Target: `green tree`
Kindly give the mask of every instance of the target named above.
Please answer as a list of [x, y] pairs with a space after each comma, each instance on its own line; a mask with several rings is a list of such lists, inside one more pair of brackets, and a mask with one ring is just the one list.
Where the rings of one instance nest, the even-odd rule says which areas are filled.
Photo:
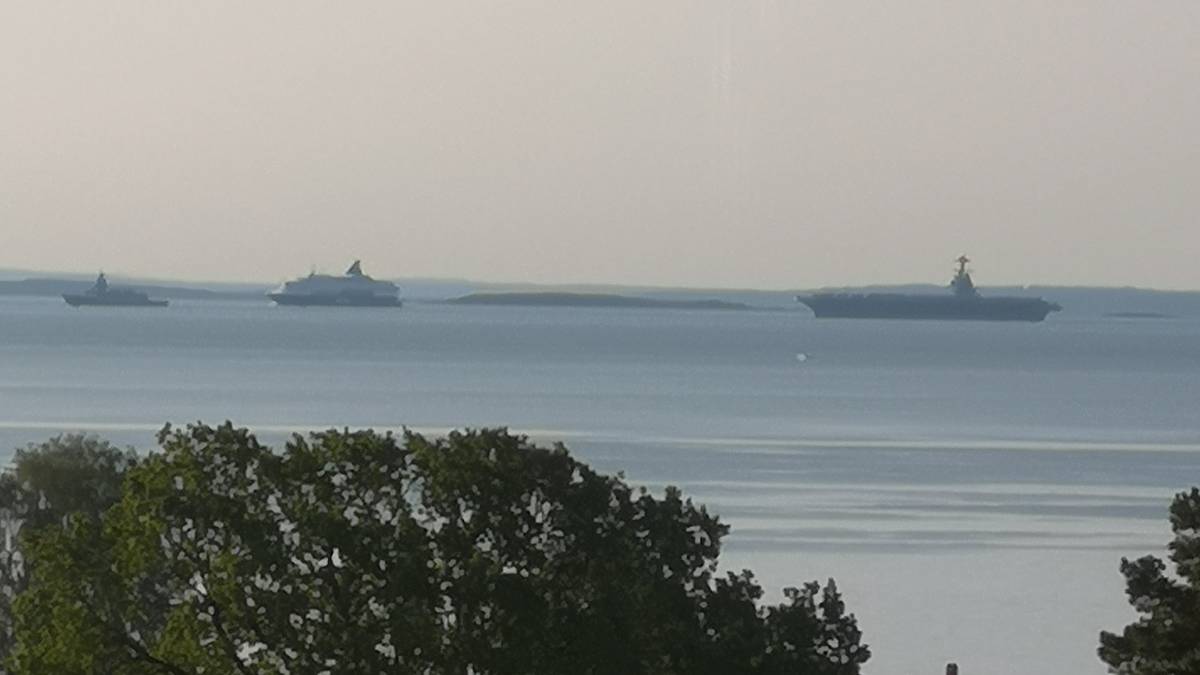
[[246, 431], [228, 425], [165, 429], [160, 435], [161, 452], [148, 456], [127, 476], [121, 500], [99, 520], [73, 516], [67, 527], [37, 529], [26, 538], [33, 571], [30, 587], [16, 601], [17, 642], [10, 664], [20, 673], [206, 673], [210, 674], [433, 673], [441, 675], [679, 674], [853, 675], [869, 655], [833, 586], [806, 585], [777, 607], [761, 607], [762, 590], [749, 574], [718, 576], [717, 557], [726, 526], [672, 488], [659, 498], [575, 461], [561, 445], [543, 449], [503, 430], [468, 431], [433, 440], [410, 432], [399, 438], [370, 432], [332, 431], [296, 437], [275, 453]]
[[68, 514], [77, 513], [86, 518], [96, 519], [120, 498], [123, 475], [136, 462], [132, 450], [123, 450], [93, 436], [78, 434], [56, 436], [40, 444], [31, 444], [15, 453], [12, 465], [0, 473], [0, 528], [3, 532], [3, 548], [0, 552], [0, 658], [6, 656], [12, 647], [13, 629], [11, 602], [26, 587], [28, 578], [25, 552], [21, 550], [21, 533], [48, 526], [59, 526]]
[[1126, 627], [1120, 635], [1103, 631], [1100, 638], [1099, 656], [1113, 672], [1125, 675], [1191, 675], [1200, 673], [1200, 489], [1194, 488], [1187, 492], [1177, 494], [1170, 508], [1170, 519], [1174, 537], [1169, 546], [1169, 560], [1174, 566], [1175, 575], [1168, 575], [1166, 562], [1154, 556], [1146, 556], [1134, 561], [1122, 559], [1121, 570], [1125, 577], [1129, 601], [1142, 617]]

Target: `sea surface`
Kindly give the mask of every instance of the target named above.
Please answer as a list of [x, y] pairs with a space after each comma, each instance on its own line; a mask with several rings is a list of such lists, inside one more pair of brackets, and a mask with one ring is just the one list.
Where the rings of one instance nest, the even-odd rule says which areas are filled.
[[869, 675], [932, 675], [954, 660], [964, 675], [1106, 672], [1094, 654], [1100, 629], [1118, 630], [1131, 619], [1118, 569], [1121, 557], [1162, 553], [1169, 536], [1167, 509], [1171, 495], [1200, 481], [1200, 319], [1132, 320], [1054, 316], [1042, 324], [816, 320], [804, 313], [447, 306], [412, 302], [399, 311], [279, 307], [244, 301], [176, 301], [167, 309], [111, 308], [72, 309], [53, 297], [4, 297], [0, 299], [0, 449], [6, 462], [12, 449], [67, 431], [90, 431], [121, 444], [152, 450], [154, 433], [165, 423], [234, 421], [277, 443], [291, 433], [330, 427], [412, 428], [436, 434], [453, 427], [507, 426], [547, 442], [561, 440], [586, 461], [656, 490], [673, 483], [720, 515], [733, 529], [722, 557], [727, 569], [751, 568], [775, 599], [787, 585], [835, 577], [874, 652]]

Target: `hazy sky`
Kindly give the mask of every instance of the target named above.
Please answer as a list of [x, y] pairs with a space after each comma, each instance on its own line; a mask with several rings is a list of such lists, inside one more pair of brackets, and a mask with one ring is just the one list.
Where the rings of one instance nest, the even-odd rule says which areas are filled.
[[503, 281], [602, 282], [783, 288], [863, 282], [944, 281], [958, 253], [974, 255], [979, 284], [1058, 283], [1200, 288], [1200, 2], [1182, 1], [810, 2], [775, 0], [636, 0], [505, 2], [110, 1], [9, 0], [0, 4], [0, 266], [198, 279], [274, 281], [319, 269], [339, 270], [358, 256], [376, 276], [441, 276]]

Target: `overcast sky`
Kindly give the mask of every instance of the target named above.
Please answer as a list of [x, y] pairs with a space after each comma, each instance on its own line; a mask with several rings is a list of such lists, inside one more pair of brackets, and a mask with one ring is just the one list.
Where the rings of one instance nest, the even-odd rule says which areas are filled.
[[1108, 284], [1200, 289], [1200, 5], [1196, 1], [820, 2], [772, 0], [635, 0], [508, 2], [111, 1], [11, 0], [0, 4], [0, 267], [197, 279], [274, 281], [320, 269], [339, 272], [355, 257], [375, 276], [438, 276], [500, 281], [582, 282], [786, 288], [874, 282], [945, 281], [957, 254], [974, 256], [978, 283]]

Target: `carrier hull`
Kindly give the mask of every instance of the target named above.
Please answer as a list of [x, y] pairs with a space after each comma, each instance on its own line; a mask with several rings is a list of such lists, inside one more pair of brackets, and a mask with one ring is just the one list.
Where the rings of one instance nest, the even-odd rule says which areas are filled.
[[809, 307], [817, 318], [942, 320], [1009, 321], [1039, 322], [1045, 320], [1049, 313], [1061, 310], [1059, 305], [1037, 298], [1003, 297], [950, 297], [890, 294], [819, 294], [808, 296], [797, 296], [797, 300]]

